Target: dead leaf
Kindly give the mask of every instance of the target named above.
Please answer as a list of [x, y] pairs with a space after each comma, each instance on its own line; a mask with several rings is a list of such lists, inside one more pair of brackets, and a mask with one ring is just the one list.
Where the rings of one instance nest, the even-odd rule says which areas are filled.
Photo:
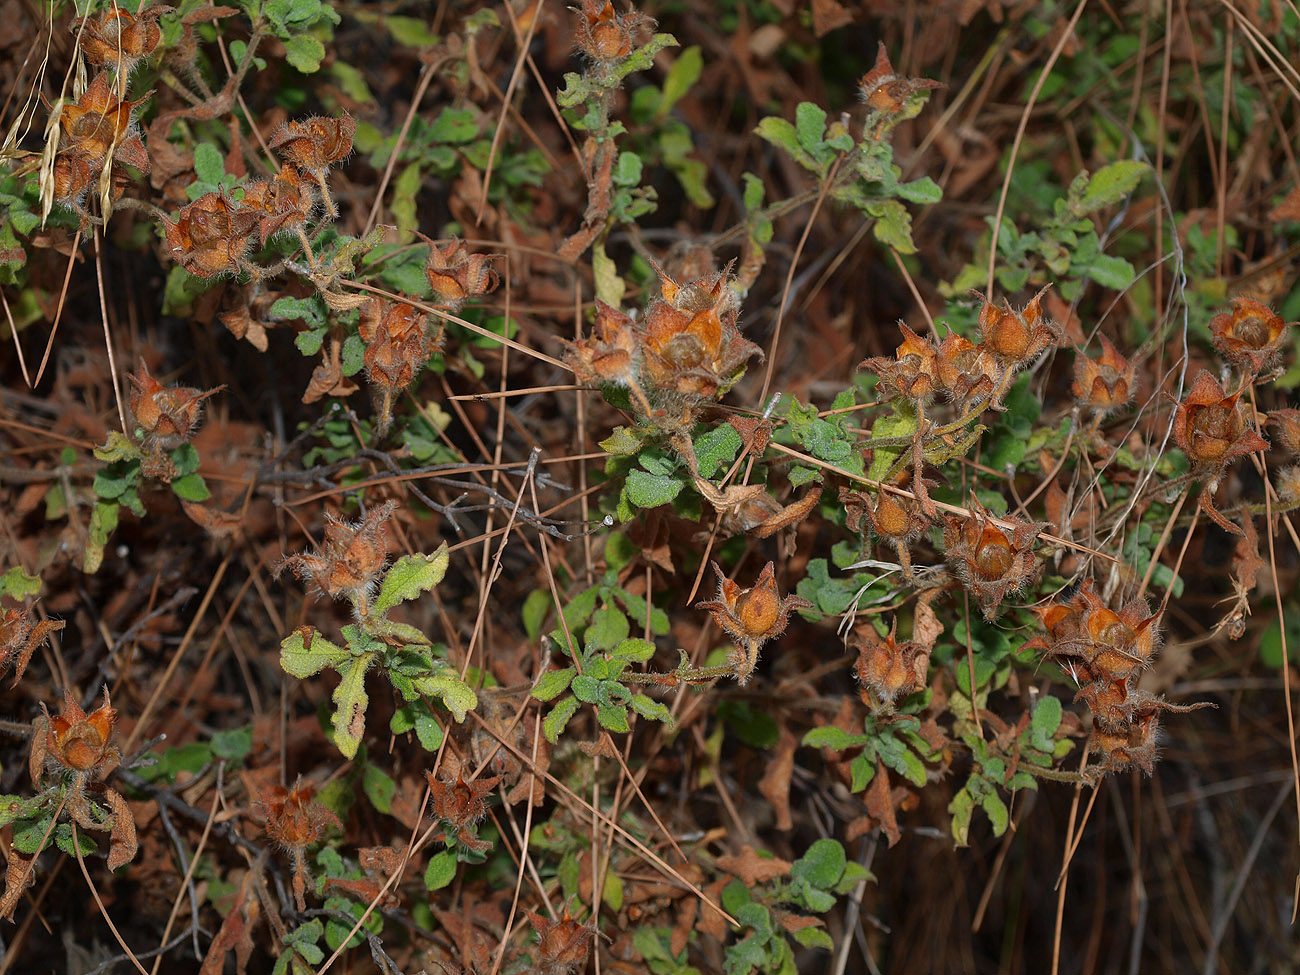
[[798, 741], [788, 730], [783, 728], [775, 757], [769, 764], [766, 772], [758, 784], [758, 789], [771, 804], [776, 814], [776, 828], [780, 830], [789, 830], [793, 826], [789, 804], [789, 794], [794, 765], [794, 756]]
[[820, 39], [830, 32], [853, 22], [853, 14], [842, 5], [834, 0], [812, 0], [812, 19], [815, 36]]
[[251, 873], [245, 875], [235, 899], [234, 903], [212, 943], [201, 967], [199, 975], [221, 975], [225, 967], [225, 958], [232, 950], [235, 954], [237, 975], [246, 975], [248, 962], [254, 946], [250, 933], [260, 917], [260, 906], [256, 898], [251, 895]]
[[875, 775], [863, 796], [869, 814], [885, 835], [891, 848], [902, 836], [896, 820], [895, 809], [887, 772], [882, 762], [878, 761]]
[[718, 867], [737, 877], [747, 886], [751, 887], [788, 874], [793, 864], [780, 858], [760, 856], [751, 845], [745, 845], [738, 856], [726, 855], [717, 858], [716, 863]]
[[4, 895], [0, 898], [0, 919], [13, 921], [13, 912], [24, 890], [35, 882], [33, 867], [35, 857], [22, 854], [10, 845], [9, 856], [6, 870]]
[[110, 870], [114, 870], [133, 860], [138, 850], [136, 826], [131, 810], [123, 796], [112, 788], [105, 790], [104, 798], [113, 814], [113, 822], [110, 838], [110, 850], [107, 862]]
[[1287, 221], [1300, 221], [1300, 185], [1296, 185], [1280, 203], [1269, 212], [1269, 219], [1276, 222]]
[[928, 652], [934, 648], [938, 638], [945, 631], [945, 627], [939, 621], [931, 605], [931, 601], [939, 592], [938, 588], [921, 594], [917, 601], [912, 632], [912, 642], [919, 644]]

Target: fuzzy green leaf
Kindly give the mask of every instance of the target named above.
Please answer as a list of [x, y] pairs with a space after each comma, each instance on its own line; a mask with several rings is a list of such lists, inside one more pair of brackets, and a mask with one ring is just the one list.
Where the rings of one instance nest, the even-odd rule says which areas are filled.
[[221, 152], [213, 144], [204, 142], [197, 145], [194, 150], [194, 168], [195, 174], [200, 181], [214, 185], [218, 184], [225, 175], [224, 163]]
[[5, 596], [15, 600], [22, 600], [28, 597], [37, 595], [41, 588], [41, 582], [38, 577], [29, 575], [20, 567], [12, 567], [0, 577], [0, 596]]
[[843, 847], [837, 840], [825, 838], [814, 842], [800, 859], [794, 862], [791, 867], [792, 876], [805, 880], [808, 884], [823, 890], [829, 890], [834, 886], [844, 872], [847, 860]]
[[452, 851], [444, 850], [431, 857], [424, 875], [424, 882], [430, 891], [439, 890], [449, 885], [455, 876], [457, 865], [456, 857]]
[[650, 509], [672, 502], [681, 491], [684, 483], [669, 476], [652, 474], [634, 468], [627, 475], [627, 491], [629, 500], [639, 508]]
[[1108, 289], [1122, 291], [1130, 287], [1136, 279], [1136, 270], [1130, 262], [1122, 258], [1098, 253], [1092, 260], [1086, 269], [1087, 277]]
[[444, 706], [450, 711], [457, 722], [464, 722], [468, 712], [477, 706], [477, 698], [475, 693], [461, 678], [457, 671], [440, 661], [431, 674], [413, 679], [413, 684], [418, 690], [426, 695], [440, 698]]
[[585, 649], [589, 651], [594, 650], [608, 651], [615, 647], [619, 642], [627, 638], [630, 632], [630, 624], [626, 616], [618, 607], [611, 603], [607, 603], [594, 612], [584, 636]]
[[282, 641], [280, 662], [283, 670], [294, 677], [303, 678], [315, 675], [328, 666], [338, 670], [348, 660], [350, 655], [347, 650], [322, 637], [313, 626], [301, 626]]
[[341, 671], [342, 679], [331, 697], [336, 707], [332, 721], [336, 746], [344, 756], [350, 759], [355, 757], [364, 734], [365, 726], [365, 714], [368, 704], [368, 698], [364, 686], [365, 675], [374, 659], [374, 653], [366, 653], [352, 659], [351, 664]]
[[560, 701], [548, 714], [543, 723], [543, 732], [547, 740], [553, 745], [558, 742], [558, 737], [563, 731], [569, 721], [581, 706], [581, 702], [573, 695]]
[[983, 797], [981, 805], [993, 825], [994, 836], [1000, 837], [1005, 833], [1009, 822], [1009, 812], [1004, 802], [995, 792], [990, 792]]
[[196, 473], [191, 473], [173, 480], [170, 485], [175, 495], [182, 500], [196, 503], [204, 501], [210, 498], [211, 494], [202, 476]]
[[140, 448], [129, 440], [121, 433], [117, 431], [111, 431], [108, 435], [104, 444], [94, 448], [93, 453], [96, 459], [109, 463], [124, 460], [136, 459], [142, 456]]
[[557, 670], [549, 671], [541, 676], [531, 691], [533, 697], [542, 701], [548, 701], [552, 700], [568, 689], [574, 678], [575, 669], [570, 667]]
[[314, 73], [319, 69], [326, 52], [323, 43], [313, 35], [307, 34], [299, 34], [290, 38], [284, 43], [286, 60], [301, 73], [306, 74]]
[[1091, 176], [1079, 200], [1076, 212], [1086, 214], [1110, 205], [1117, 204], [1132, 192], [1143, 175], [1150, 168], [1146, 163], [1130, 160], [1123, 160], [1104, 166]]
[[629, 705], [636, 713], [650, 720], [660, 721], [669, 725], [673, 724], [671, 714], [666, 705], [643, 694], [634, 694], [629, 701]]
[[825, 748], [837, 751], [842, 751], [849, 748], [864, 744], [867, 739], [864, 735], [851, 735], [838, 727], [830, 726], [825, 726], [813, 729], [806, 733], [802, 741], [803, 746]]
[[392, 801], [396, 791], [396, 784], [393, 779], [375, 765], [367, 765], [362, 778], [362, 788], [374, 808], [383, 814], [390, 814], [392, 807]]
[[381, 585], [379, 594], [371, 611], [377, 614], [385, 613], [399, 602], [412, 599], [436, 586], [445, 576], [449, 562], [449, 550], [445, 541], [432, 556], [412, 555], [401, 558], [388, 570]]
[[703, 58], [699, 46], [692, 46], [683, 50], [673, 63], [666, 74], [657, 113], [659, 118], [665, 118], [673, 107], [699, 78], [703, 68]]
[[614, 704], [602, 704], [597, 706], [597, 717], [600, 724], [607, 729], [619, 733], [627, 733], [631, 730], [628, 723], [626, 707]]
[[92, 511], [83, 561], [83, 571], [89, 574], [95, 573], [102, 563], [105, 545], [118, 524], [120, 513], [120, 506], [114, 501], [99, 501]]

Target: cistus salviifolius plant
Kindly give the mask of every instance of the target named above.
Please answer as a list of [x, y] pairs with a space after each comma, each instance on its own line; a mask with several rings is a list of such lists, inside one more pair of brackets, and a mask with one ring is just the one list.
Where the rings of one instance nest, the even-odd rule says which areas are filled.
[[0, 661], [6, 692], [0, 772], [1, 932], [7, 969], [508, 975], [1111, 970], [1289, 970], [1296, 872], [1293, 671], [1300, 634], [1300, 447], [1296, 12], [1287, 4], [1096, 5], [621, 2], [381, 5], [302, 0], [60, 0], [5, 10], [0, 48]]

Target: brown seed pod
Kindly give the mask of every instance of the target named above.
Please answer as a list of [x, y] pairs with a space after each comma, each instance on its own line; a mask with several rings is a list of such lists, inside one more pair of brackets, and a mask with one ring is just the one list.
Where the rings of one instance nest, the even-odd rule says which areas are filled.
[[157, 21], [162, 14], [173, 11], [173, 7], [155, 4], [140, 9], [135, 15], [115, 4], [95, 18], [76, 18], [70, 26], [73, 31], [80, 33], [80, 45], [82, 53], [91, 64], [117, 70], [123, 75], [129, 75], [138, 62], [153, 53], [160, 43], [161, 31]]
[[1007, 303], [1000, 309], [985, 299], [980, 312], [979, 321], [984, 345], [1006, 369], [1018, 370], [1028, 367], [1049, 348], [1054, 347], [1060, 339], [1061, 329], [1058, 324], [1044, 317], [1041, 304], [1042, 298], [1048, 289], [1044, 287], [1020, 312], [1013, 311]]
[[598, 64], [611, 65], [623, 60], [631, 53], [637, 42], [637, 35], [654, 23], [650, 19], [632, 7], [622, 14], [617, 13], [611, 0], [582, 0], [581, 8], [576, 10], [575, 41], [580, 50]]
[[110, 705], [106, 687], [103, 705], [88, 715], [82, 709], [69, 691], [65, 691], [63, 711], [51, 718], [42, 703], [46, 724], [44, 744], [45, 753], [65, 768], [78, 772], [84, 772], [116, 766], [121, 757], [111, 740], [118, 713]]
[[199, 426], [203, 401], [226, 387], [220, 386], [206, 391], [191, 387], [163, 386], [150, 374], [146, 363], [140, 359], [135, 374], [128, 374], [131, 391], [128, 402], [130, 413], [142, 437], [143, 446], [150, 452], [173, 449], [191, 440]]
[[325, 542], [315, 554], [286, 556], [274, 569], [277, 576], [286, 568], [291, 568], [302, 581], [312, 583], [320, 592], [333, 598], [344, 596], [363, 606], [368, 589], [377, 578], [386, 561], [386, 528], [383, 524], [396, 508], [395, 502], [390, 501], [371, 509], [363, 520], [350, 524], [326, 513]]
[[869, 358], [860, 363], [858, 368], [871, 370], [877, 374], [886, 391], [895, 393], [914, 402], [922, 402], [930, 398], [939, 386], [937, 358], [938, 352], [930, 341], [921, 338], [900, 320], [899, 327], [903, 334], [903, 342], [897, 347], [894, 358], [882, 357]]
[[468, 299], [490, 293], [500, 284], [500, 276], [492, 265], [497, 256], [472, 253], [460, 239], [453, 239], [442, 245], [417, 232], [419, 237], [430, 245], [430, 253], [425, 269], [426, 276], [441, 305], [456, 310]]
[[1230, 363], [1257, 375], [1281, 353], [1286, 332], [1293, 323], [1285, 323], [1282, 318], [1257, 299], [1237, 295], [1231, 301], [1233, 311], [1217, 314], [1208, 322], [1214, 346]]
[[657, 392], [681, 395], [693, 400], [712, 399], [725, 392], [741, 377], [746, 361], [755, 355], [762, 357], [762, 350], [741, 336], [738, 327], [739, 300], [728, 283], [729, 265], [720, 272], [679, 284], [656, 266], [663, 296], [655, 299], [646, 310], [641, 338], [642, 364], [646, 384]]
[[1081, 350], [1077, 350], [1074, 362], [1074, 380], [1072, 391], [1079, 405], [1098, 414], [1104, 414], [1123, 407], [1133, 399], [1137, 388], [1136, 364], [1120, 354], [1106, 336], [1099, 335], [1103, 352], [1095, 359], [1090, 359]]
[[[888, 635], [882, 639], [869, 626], [862, 638], [851, 643], [850, 647], [858, 650], [858, 659], [854, 668], [854, 673], [862, 685], [884, 701], [891, 702], [925, 687], [930, 658], [930, 651], [921, 644], [909, 641], [901, 644], [896, 641], [897, 620], [893, 621]], [[864, 695], [864, 701], [870, 705], [874, 703]]]
[[995, 523], [990, 514], [972, 493], [969, 504], [971, 513], [968, 517], [946, 516], [943, 529], [946, 559], [953, 572], [976, 599], [986, 618], [993, 619], [999, 606], [1007, 594], [1020, 591], [1037, 579], [1041, 567], [1033, 552], [1034, 540], [1047, 527], [1045, 523], [1030, 523], [1014, 518], [1003, 519], [1011, 527], [1007, 530]]
[[245, 209], [225, 195], [224, 191], [206, 193], [179, 211], [177, 221], [163, 217], [165, 242], [175, 260], [186, 270], [199, 277], [214, 277], [246, 270], [257, 273], [245, 260], [245, 255], [251, 246], [251, 238], [258, 226], [259, 216], [256, 211]]

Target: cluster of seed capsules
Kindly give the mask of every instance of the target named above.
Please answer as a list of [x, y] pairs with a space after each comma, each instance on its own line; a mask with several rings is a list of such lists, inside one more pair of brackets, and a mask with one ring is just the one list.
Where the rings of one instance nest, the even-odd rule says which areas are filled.
[[1139, 598], [1126, 603], [1118, 612], [1110, 609], [1096, 591], [1092, 579], [1086, 579], [1071, 598], [1036, 609], [1047, 632], [1025, 644], [1025, 648], [1039, 649], [1072, 676], [1079, 685], [1077, 696], [1092, 712], [1093, 724], [1089, 750], [1098, 757], [1087, 770], [1094, 776], [1134, 767], [1151, 774], [1156, 760], [1159, 716], [1162, 711], [1184, 712], [1211, 705], [1207, 702], [1178, 706], [1137, 687], [1142, 671], [1151, 663], [1160, 646], [1160, 612], [1152, 613], [1147, 600]]

